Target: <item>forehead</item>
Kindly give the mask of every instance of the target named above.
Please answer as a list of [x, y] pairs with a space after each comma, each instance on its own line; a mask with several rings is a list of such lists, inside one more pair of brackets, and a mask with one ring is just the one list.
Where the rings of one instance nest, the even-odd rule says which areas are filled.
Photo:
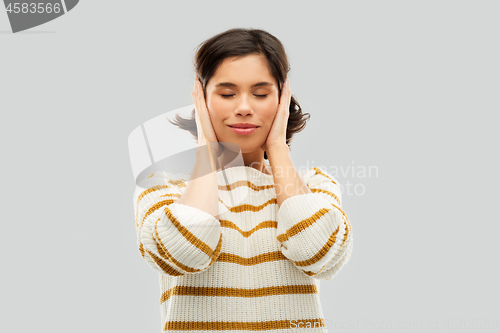
[[216, 71], [210, 82], [211, 85], [216, 85], [222, 82], [230, 82], [236, 85], [251, 85], [261, 81], [268, 81], [275, 84], [275, 80], [270, 71], [268, 66], [267, 59], [262, 55], [248, 55], [243, 57], [233, 58], [228, 58], [224, 60]]

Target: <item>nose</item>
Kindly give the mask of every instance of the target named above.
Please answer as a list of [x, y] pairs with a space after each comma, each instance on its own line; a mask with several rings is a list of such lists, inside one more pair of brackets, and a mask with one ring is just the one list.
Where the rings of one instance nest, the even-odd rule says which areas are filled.
[[253, 114], [253, 110], [249, 103], [248, 99], [244, 93], [238, 100], [237, 103], [235, 111], [236, 114], [244, 116], [251, 114]]

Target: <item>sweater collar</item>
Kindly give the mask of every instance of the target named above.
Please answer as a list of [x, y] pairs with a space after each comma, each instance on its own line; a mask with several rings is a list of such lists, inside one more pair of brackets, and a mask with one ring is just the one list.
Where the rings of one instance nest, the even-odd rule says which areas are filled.
[[248, 166], [242, 165], [244, 166], [236, 166], [225, 169], [217, 172], [218, 176], [219, 184], [226, 184], [226, 177], [229, 184], [238, 181], [245, 181], [247, 180], [254, 184], [274, 184], [274, 179], [273, 175], [268, 175], [254, 168]]

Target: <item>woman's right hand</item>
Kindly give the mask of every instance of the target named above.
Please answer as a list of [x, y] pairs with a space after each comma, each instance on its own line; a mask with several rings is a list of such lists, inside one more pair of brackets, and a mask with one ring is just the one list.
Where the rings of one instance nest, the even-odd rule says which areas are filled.
[[[195, 116], [198, 134], [198, 146], [200, 147], [205, 145], [209, 145], [207, 141], [212, 142], [218, 142], [218, 140], [214, 130], [206, 103], [201, 83], [196, 76], [192, 95], [193, 101], [195, 105]], [[219, 144], [211, 144], [212, 149], [218, 152]]]

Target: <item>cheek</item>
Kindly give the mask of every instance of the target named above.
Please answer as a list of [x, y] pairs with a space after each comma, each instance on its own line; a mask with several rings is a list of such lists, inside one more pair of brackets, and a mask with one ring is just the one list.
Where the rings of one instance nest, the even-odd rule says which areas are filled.
[[223, 112], [224, 108], [224, 104], [217, 100], [211, 99], [211, 100], [207, 102], [207, 106], [211, 118], [214, 123], [214, 126], [216, 126], [215, 122], [218, 121], [220, 116]]
[[270, 100], [263, 105], [262, 113], [266, 119], [266, 121], [272, 122], [275, 116], [278, 109], [278, 105], [277, 101], [274, 100]]
[[210, 98], [207, 102], [207, 106], [210, 111], [215, 112], [215, 111], [219, 112], [224, 112], [232, 110], [235, 106], [230, 102], [220, 98]]
[[[220, 122], [223, 115], [231, 114], [234, 110], [234, 105], [224, 100], [217, 98], [211, 98], [207, 103], [207, 105], [211, 118], [214, 123], [214, 126], [219, 126], [215, 122]], [[254, 111], [260, 110], [258, 112], [262, 120], [269, 126], [273, 121], [275, 117], [276, 113], [278, 109], [278, 98], [273, 98], [267, 100], [261, 104], [254, 105]]]

